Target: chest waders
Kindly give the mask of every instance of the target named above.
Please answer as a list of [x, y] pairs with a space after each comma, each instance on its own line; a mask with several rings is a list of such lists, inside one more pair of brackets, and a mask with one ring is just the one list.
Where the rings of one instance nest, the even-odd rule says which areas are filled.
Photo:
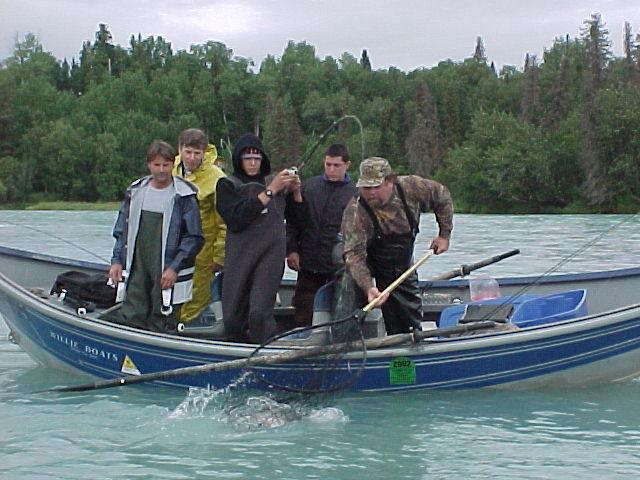
[[[363, 198], [359, 198], [360, 203], [371, 218], [374, 228], [374, 235], [367, 245], [367, 262], [372, 275], [375, 279], [378, 290], [382, 291], [411, 266], [412, 262], [415, 239], [419, 230], [417, 221], [408, 206], [402, 187], [396, 183], [398, 194], [403, 204], [410, 229], [406, 234], [393, 233], [389, 234], [383, 234], [378, 220], [371, 208]], [[414, 272], [391, 293], [388, 299], [381, 307], [385, 322], [385, 327], [388, 335], [400, 333], [408, 333], [413, 329], [420, 330], [420, 322], [422, 321], [421, 300], [418, 284], [418, 272]]]
[[[286, 255], [286, 245], [284, 220], [285, 198], [281, 195], [275, 195], [260, 214], [254, 219], [248, 227], [239, 232], [227, 231], [225, 249], [226, 253], [224, 277], [222, 291], [223, 317], [226, 334], [235, 340], [260, 343], [276, 333], [276, 324], [273, 311], [276, 296], [284, 271], [284, 259]], [[239, 192], [248, 198], [255, 197], [266, 187], [257, 183], [243, 183], [234, 177], [230, 176]], [[271, 177], [266, 178], [267, 185]]]
[[126, 297], [121, 308], [121, 312], [126, 324], [156, 332], [165, 332], [174, 330], [177, 324], [175, 312], [169, 315], [162, 314], [162, 290], [160, 286], [162, 271], [162, 231], [163, 217], [161, 213], [146, 211], [142, 210], [139, 227], [136, 238], [133, 262], [127, 287]]

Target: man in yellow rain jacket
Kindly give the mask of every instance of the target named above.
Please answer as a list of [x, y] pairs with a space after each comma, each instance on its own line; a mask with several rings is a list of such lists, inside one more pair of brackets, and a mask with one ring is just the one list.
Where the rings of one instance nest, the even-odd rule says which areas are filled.
[[196, 319], [211, 301], [210, 285], [216, 271], [220, 271], [224, 264], [226, 226], [216, 209], [216, 186], [219, 179], [225, 176], [224, 172], [214, 164], [218, 154], [215, 146], [208, 143], [208, 139], [205, 133], [198, 129], [187, 129], [180, 134], [178, 141], [178, 150], [179, 154], [175, 159], [173, 175], [182, 177], [196, 185], [199, 190], [197, 196], [205, 242], [204, 246], [196, 258], [193, 282], [193, 293], [192, 300], [182, 306], [180, 314], [180, 322], [187, 322]]

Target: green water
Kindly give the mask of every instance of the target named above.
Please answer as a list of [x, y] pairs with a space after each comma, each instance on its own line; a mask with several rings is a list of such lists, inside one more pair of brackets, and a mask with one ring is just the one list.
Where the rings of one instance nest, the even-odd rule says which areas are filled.
[[[154, 387], [140, 387], [79, 394], [32, 393], [50, 386], [73, 383], [69, 375], [39, 367], [7, 339], [7, 327], [0, 322], [0, 479], [223, 478], [296, 479], [547, 478], [636, 478], [640, 473], [640, 380], [615, 385], [526, 391], [485, 390], [452, 392], [415, 392], [400, 394], [351, 394], [313, 400], [280, 402], [276, 398], [243, 390], [186, 392]], [[625, 217], [617, 216], [468, 216], [459, 216], [452, 251], [420, 273], [424, 276], [516, 247], [523, 254], [487, 271], [493, 275], [540, 274]], [[113, 212], [0, 212], [0, 244], [92, 260], [65, 239], [108, 259], [112, 242], [109, 237]], [[640, 265], [640, 224], [634, 219], [608, 232], [601, 241], [564, 265], [561, 272]], [[56, 234], [58, 240], [33, 229]], [[426, 236], [428, 224], [421, 229]]]
[[378, 478], [616, 478], [640, 473], [640, 434], [637, 409], [640, 387], [638, 382], [596, 388], [519, 392], [489, 391], [342, 396], [323, 406], [297, 402], [279, 404], [264, 396], [251, 397], [242, 392], [226, 393], [194, 392], [190, 395], [153, 387], [77, 395], [33, 394], [29, 392], [53, 381], [51, 373], [23, 362], [1, 371], [3, 417], [0, 472], [1, 478], [253, 478], [276, 479], [329, 478], [351, 479]]

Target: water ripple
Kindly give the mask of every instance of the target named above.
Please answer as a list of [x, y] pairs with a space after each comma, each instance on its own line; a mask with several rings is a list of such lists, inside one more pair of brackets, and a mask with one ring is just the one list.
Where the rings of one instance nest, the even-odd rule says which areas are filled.
[[[508, 391], [414, 392], [401, 394], [349, 395], [327, 399], [286, 398], [245, 389], [241, 380], [236, 387], [219, 390], [197, 389], [187, 392], [150, 386], [69, 395], [31, 393], [53, 385], [70, 383], [67, 376], [39, 367], [7, 340], [7, 327], [0, 322], [0, 402], [3, 412], [0, 434], [0, 477], [4, 479], [170, 478], [174, 479], [211, 478], [300, 479], [304, 478], [375, 479], [523, 478], [534, 479], [579, 478], [636, 478], [640, 473], [640, 431], [637, 414], [640, 397], [640, 380], [600, 387], [513, 392]], [[561, 262], [613, 226], [613, 230], [562, 267], [561, 272], [640, 266], [640, 231], [638, 218], [619, 225], [627, 216], [588, 215], [552, 216], [457, 215], [451, 252], [428, 260], [419, 274], [424, 278], [516, 247], [523, 253], [482, 271], [493, 276], [539, 274]], [[23, 223], [67, 239], [108, 258], [113, 242], [110, 236], [115, 212], [0, 212], [2, 244], [92, 261], [68, 243], [14, 224]], [[424, 215], [418, 246], [421, 250], [435, 233], [433, 218]]]

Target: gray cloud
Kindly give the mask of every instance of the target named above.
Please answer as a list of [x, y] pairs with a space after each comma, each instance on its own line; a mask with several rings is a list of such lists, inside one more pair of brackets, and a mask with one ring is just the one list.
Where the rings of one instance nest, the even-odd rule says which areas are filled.
[[83, 0], [3, 0], [0, 4], [0, 58], [11, 55], [15, 34], [36, 33], [46, 49], [59, 58], [78, 56], [83, 41], [92, 40], [99, 23], [107, 23], [117, 44], [126, 46], [131, 34], [162, 36], [173, 44], [174, 49], [188, 49], [190, 45], [211, 40], [222, 41], [238, 55], [260, 61], [268, 54], [280, 56], [288, 40], [306, 41], [315, 46], [318, 55], [339, 57], [345, 50], [358, 57], [364, 48], [368, 49], [374, 68], [398, 67], [404, 70], [432, 66], [445, 59], [461, 60], [472, 54], [477, 36], [482, 36], [489, 58], [499, 66], [506, 64], [521, 65], [526, 52], [540, 55], [559, 36], [577, 36], [584, 21], [594, 12], [600, 12], [609, 29], [615, 53], [621, 55], [623, 21], [630, 21], [636, 32], [640, 27], [640, 5], [634, 6], [627, 0], [592, 1], [568, 0], [540, 0], [533, 2], [498, 0], [473, 1], [467, 0], [432, 1], [333, 0], [314, 1], [276, 0], [247, 1], [239, 0], [153, 0], [96, 2]]

